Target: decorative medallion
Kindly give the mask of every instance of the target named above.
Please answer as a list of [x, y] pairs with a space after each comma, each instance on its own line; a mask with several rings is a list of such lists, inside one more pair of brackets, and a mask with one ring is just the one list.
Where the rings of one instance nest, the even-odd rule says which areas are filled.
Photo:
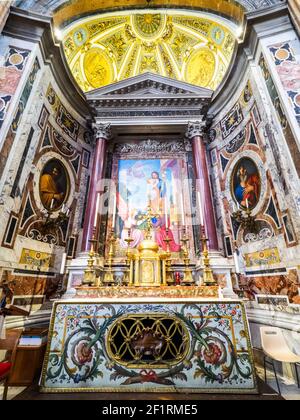
[[154, 41], [162, 35], [165, 30], [167, 21], [167, 16], [162, 14], [155, 14], [147, 13], [145, 14], [136, 14], [132, 16], [132, 27], [137, 36], [147, 41]]
[[87, 37], [87, 33], [84, 29], [80, 28], [74, 34], [74, 41], [77, 46], [81, 46], [86, 42], [88, 35]]
[[16, 53], [12, 54], [9, 58], [9, 60], [10, 64], [14, 66], [18, 66], [22, 63], [24, 59], [22, 55], [18, 53]]
[[191, 57], [188, 63], [186, 71], [186, 78], [187, 82], [196, 85], [204, 87], [208, 87], [213, 78], [215, 70], [216, 62], [214, 54], [206, 48], [202, 48], [196, 51]]
[[84, 64], [85, 74], [88, 81], [93, 88], [98, 88], [109, 84], [113, 82], [114, 77], [113, 73], [113, 69], [111, 65], [109, 60], [106, 55], [102, 50], [97, 48], [93, 48], [86, 53], [84, 59]]

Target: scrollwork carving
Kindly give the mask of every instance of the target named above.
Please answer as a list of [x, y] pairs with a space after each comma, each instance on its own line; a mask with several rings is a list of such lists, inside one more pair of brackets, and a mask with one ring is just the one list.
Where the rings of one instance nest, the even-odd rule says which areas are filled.
[[116, 144], [114, 152], [122, 155], [127, 154], [145, 154], [150, 155], [148, 154], [167, 153], [181, 153], [186, 152], [186, 144], [183, 142], [173, 141], [175, 142], [161, 142], [154, 140], [148, 139], [147, 141], [143, 141], [138, 143], [126, 144]]

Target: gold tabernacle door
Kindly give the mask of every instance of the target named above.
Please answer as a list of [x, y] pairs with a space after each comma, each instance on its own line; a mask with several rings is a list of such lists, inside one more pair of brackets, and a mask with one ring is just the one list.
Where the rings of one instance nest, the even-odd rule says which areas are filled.
[[157, 243], [150, 239], [146, 239], [139, 245], [138, 249], [138, 253], [134, 255], [134, 287], [159, 287], [165, 284], [165, 275], [161, 274], [165, 272], [164, 266], [161, 270], [161, 263], [164, 259], [164, 255], [160, 255], [159, 251], [159, 247]]

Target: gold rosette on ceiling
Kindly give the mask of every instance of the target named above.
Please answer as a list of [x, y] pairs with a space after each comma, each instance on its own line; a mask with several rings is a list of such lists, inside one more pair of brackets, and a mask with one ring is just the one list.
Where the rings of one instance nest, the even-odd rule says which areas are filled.
[[174, 11], [163, 12], [150, 10], [142, 13], [137, 11], [130, 13], [117, 14], [115, 13], [89, 17], [74, 23], [64, 31], [63, 48], [70, 70], [81, 89], [86, 92], [147, 72], [150, 72], [210, 89], [216, 90], [224, 78], [234, 55], [236, 40], [232, 27], [219, 19], [215, 21], [202, 14]]

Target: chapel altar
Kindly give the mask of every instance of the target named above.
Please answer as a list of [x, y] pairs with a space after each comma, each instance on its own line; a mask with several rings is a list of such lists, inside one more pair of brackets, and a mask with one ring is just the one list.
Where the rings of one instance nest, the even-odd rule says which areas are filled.
[[[69, 265], [68, 286], [63, 299], [54, 303], [49, 340], [41, 381], [41, 392], [214, 392], [257, 393], [256, 380], [251, 343], [244, 305], [233, 293], [232, 274], [234, 268], [219, 252], [216, 225], [205, 150], [205, 132], [208, 121], [206, 114], [212, 95], [211, 91], [152, 74], [144, 74], [89, 93], [87, 97], [96, 114], [95, 133], [95, 156], [83, 230], [82, 253]], [[107, 124], [105, 116], [109, 108], [113, 118]], [[187, 118], [193, 122], [185, 124]]]

